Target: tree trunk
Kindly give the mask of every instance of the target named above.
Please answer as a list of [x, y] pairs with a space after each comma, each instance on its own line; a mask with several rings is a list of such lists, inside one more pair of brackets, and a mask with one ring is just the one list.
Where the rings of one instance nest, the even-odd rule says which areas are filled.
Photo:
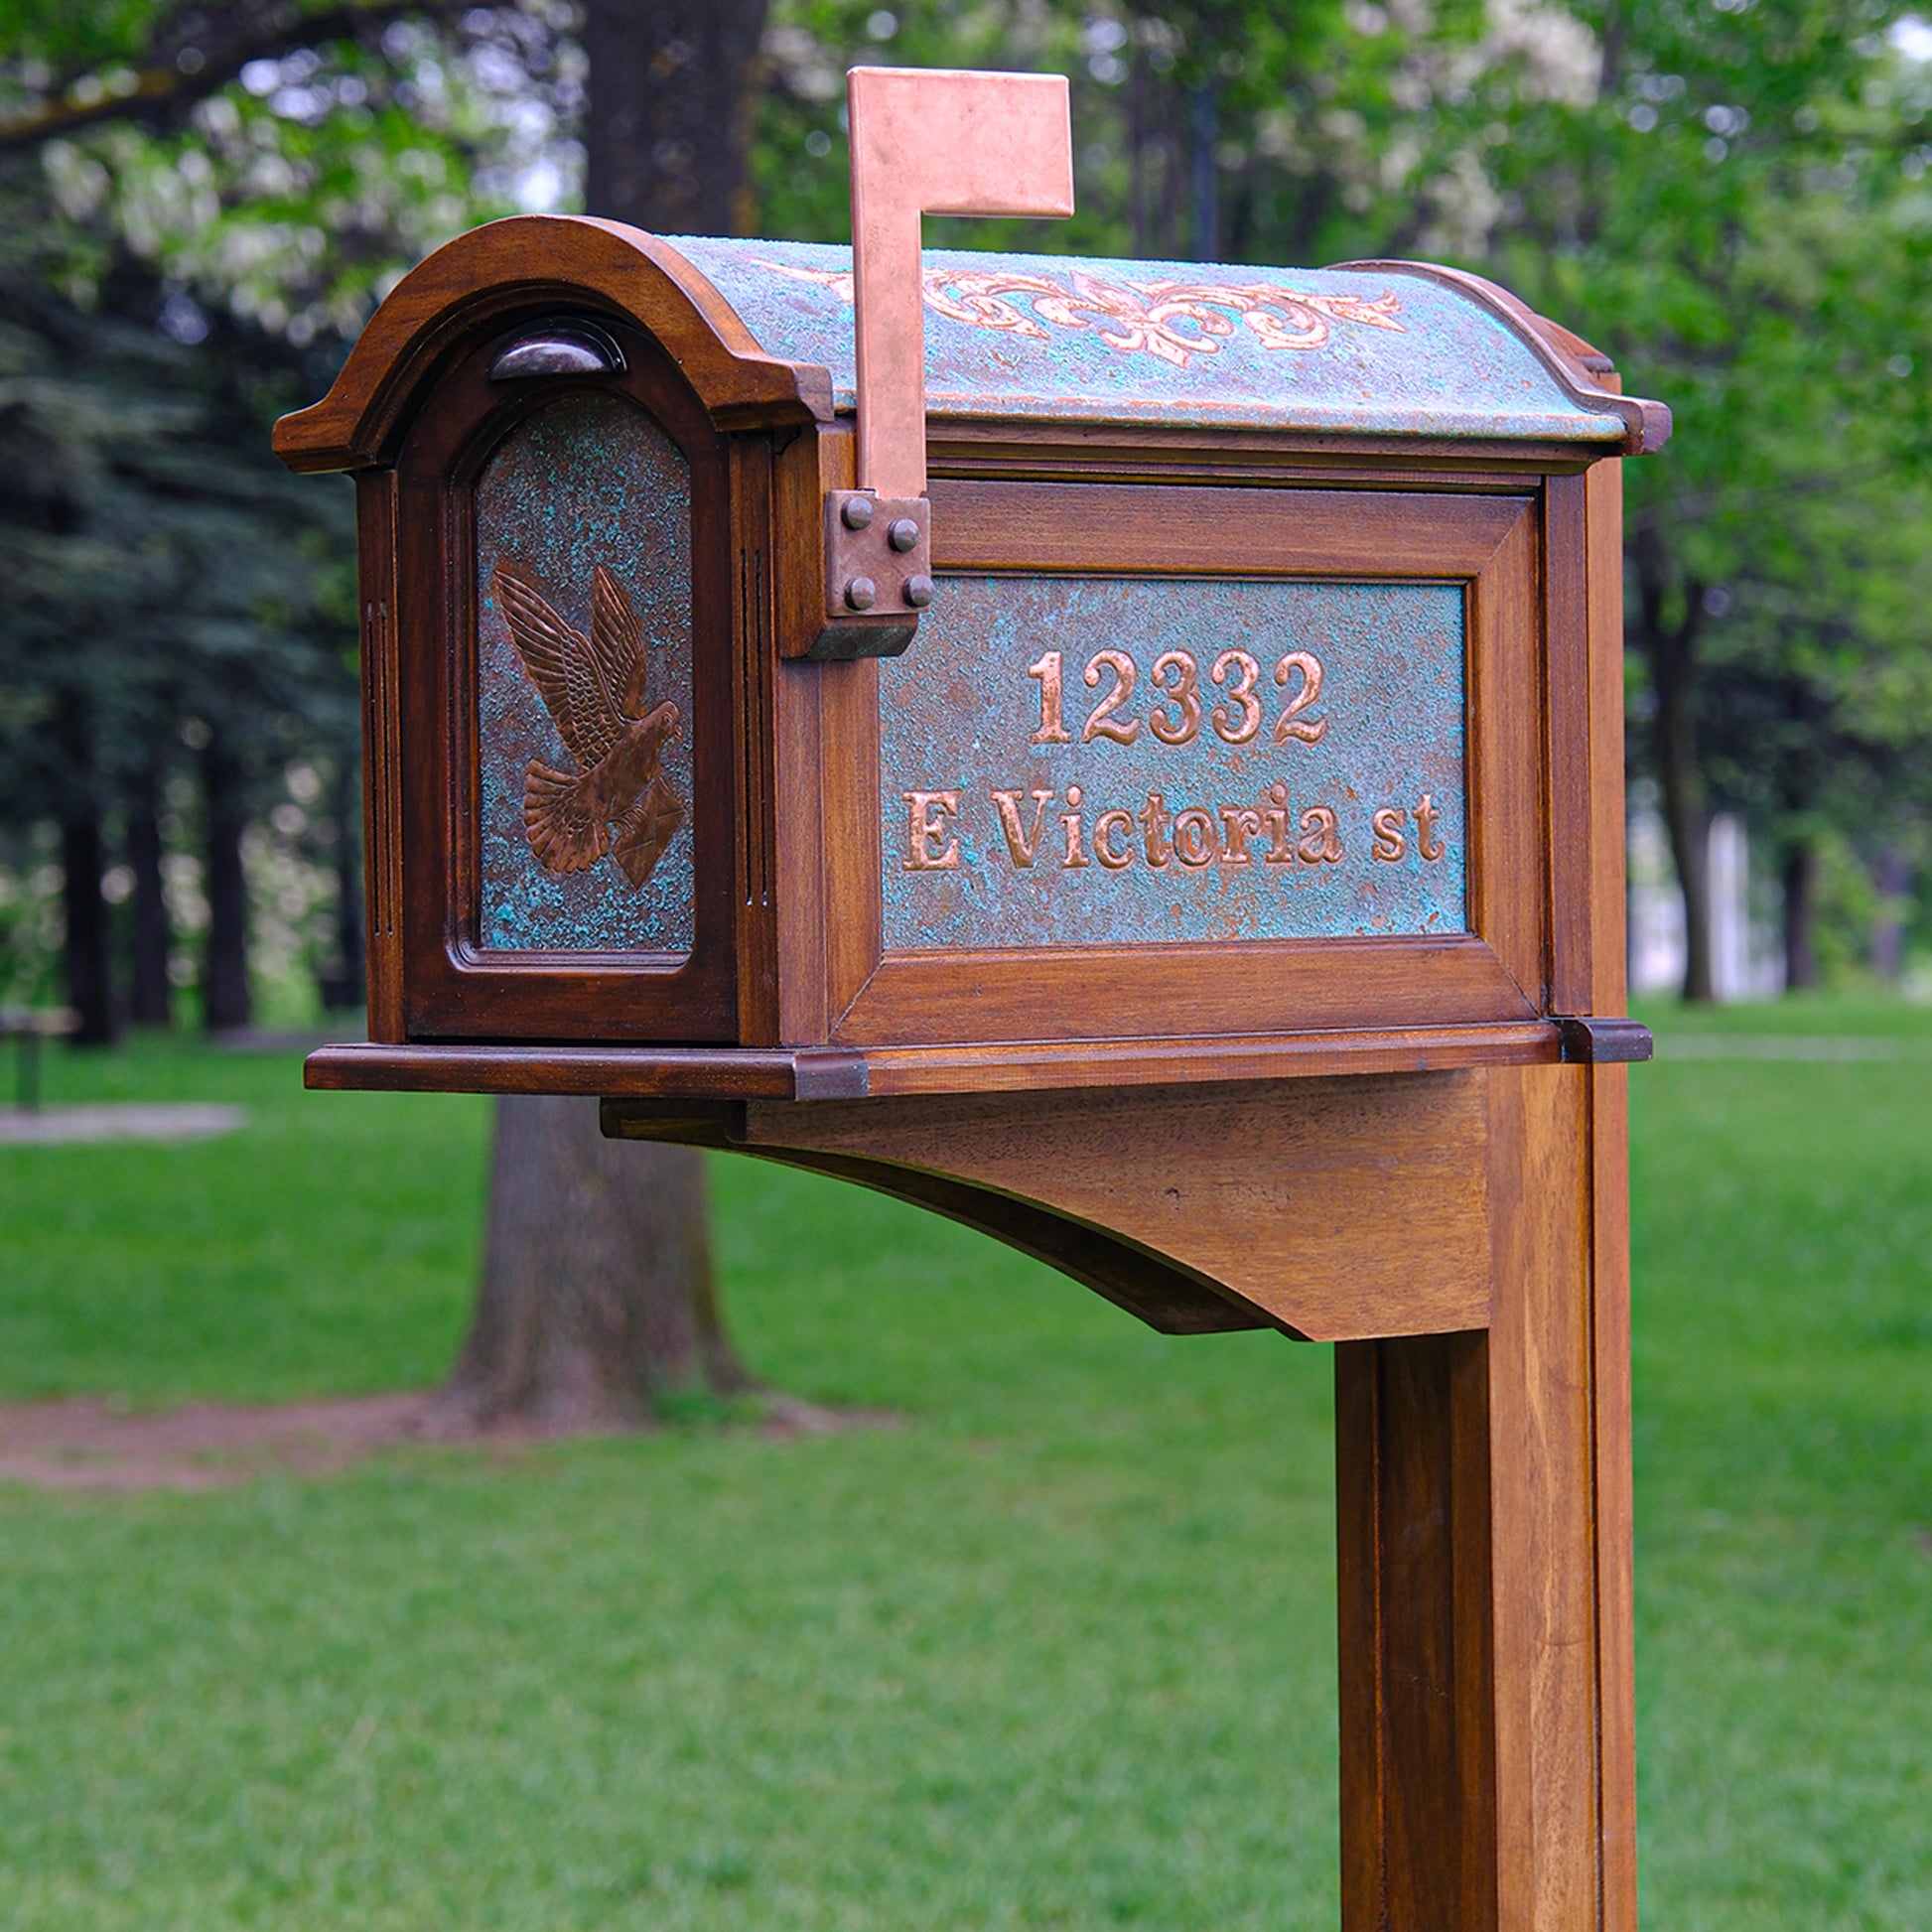
[[711, 1270], [702, 1157], [694, 1150], [608, 1141], [599, 1132], [597, 1103], [584, 1098], [507, 1097], [497, 1102], [483, 1274], [470, 1335], [427, 1426], [432, 1433], [483, 1428], [512, 1419], [556, 1429], [631, 1428], [647, 1421], [666, 1397], [694, 1393], [728, 1397], [755, 1386], [726, 1339]]
[[1715, 998], [1711, 935], [1708, 853], [1710, 822], [1698, 795], [1701, 790], [1687, 769], [1688, 758], [1680, 744], [1660, 759], [1663, 814], [1684, 905], [1685, 966], [1681, 997], [1688, 1002], [1712, 1002]]
[[1213, 81], [1202, 78], [1190, 91], [1190, 180], [1192, 210], [1192, 254], [1195, 261], [1210, 262], [1221, 260], [1218, 151], [1218, 105]]
[[754, 221], [747, 163], [760, 42], [769, 0], [590, 0], [583, 33], [592, 85], [587, 135], [587, 207], [591, 212], [660, 232], [714, 234], [750, 233]]
[[71, 1037], [74, 1044], [111, 1044], [117, 1033], [112, 997], [110, 923], [101, 888], [104, 849], [98, 807], [84, 801], [70, 809], [61, 824], [64, 877], [64, 904], [67, 928], [64, 955], [67, 1002], [79, 1018]]
[[1817, 863], [1815, 850], [1809, 842], [1794, 842], [1786, 847], [1781, 876], [1783, 904], [1782, 917], [1785, 964], [1784, 988], [1787, 993], [1813, 989], [1819, 981], [1814, 940]]
[[1911, 910], [1912, 865], [1907, 853], [1895, 845], [1882, 851], [1877, 868], [1875, 882], [1880, 901], [1871, 939], [1871, 963], [1874, 974], [1886, 985], [1896, 987], [1903, 976], [1907, 925]]
[[1708, 870], [1709, 825], [1695, 727], [1695, 665], [1704, 588], [1693, 579], [1684, 588], [1682, 613], [1675, 622], [1666, 620], [1667, 565], [1653, 528], [1642, 528], [1631, 545], [1638, 590], [1637, 641], [1649, 667], [1655, 703], [1654, 735], [1662, 810], [1684, 905], [1685, 963], [1683, 999], [1709, 1003], [1714, 997]]
[[[701, 1158], [692, 1151], [603, 1140], [595, 1103], [584, 1099], [506, 1097], [497, 1102], [482, 1284], [469, 1337], [429, 1427], [459, 1430], [518, 1418], [550, 1427], [637, 1426], [666, 1395], [689, 1390], [728, 1396], [754, 1386], [726, 1338], [714, 1288]], [[750, 109], [766, 0], [590, 0], [584, 33], [592, 83], [587, 143], [589, 210], [655, 229], [712, 232], [750, 229], [745, 175]]]
[[101, 890], [104, 856], [102, 820], [95, 780], [93, 733], [84, 703], [69, 695], [62, 700], [56, 728], [68, 771], [68, 785], [60, 810], [65, 930], [63, 961], [66, 1001], [78, 1017], [72, 1039], [75, 1044], [111, 1044], [117, 1032], [112, 990], [110, 917]]
[[157, 773], [149, 769], [138, 774], [130, 792], [125, 835], [126, 860], [134, 879], [131, 905], [131, 964], [129, 1017], [135, 1026], [160, 1028], [170, 1026], [172, 1002], [169, 974], [171, 931], [165, 897]]
[[241, 847], [245, 827], [243, 767], [217, 734], [203, 753], [202, 763], [207, 812], [207, 892], [209, 919], [203, 980], [205, 1023], [209, 1032], [245, 1028], [252, 1018], [247, 955], [248, 904]]
[[1151, 179], [1149, 94], [1152, 86], [1146, 62], [1138, 57], [1131, 64], [1127, 87], [1127, 137], [1129, 161], [1129, 216], [1134, 256], [1143, 260], [1152, 255], [1153, 193]]

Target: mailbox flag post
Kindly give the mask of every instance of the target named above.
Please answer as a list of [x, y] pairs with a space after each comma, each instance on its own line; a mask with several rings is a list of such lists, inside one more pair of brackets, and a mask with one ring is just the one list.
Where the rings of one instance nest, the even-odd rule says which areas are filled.
[[889, 497], [917, 497], [925, 494], [925, 384], [920, 218], [923, 213], [1067, 217], [1074, 211], [1068, 82], [1062, 75], [855, 68], [848, 73], [857, 384], [858, 485]]

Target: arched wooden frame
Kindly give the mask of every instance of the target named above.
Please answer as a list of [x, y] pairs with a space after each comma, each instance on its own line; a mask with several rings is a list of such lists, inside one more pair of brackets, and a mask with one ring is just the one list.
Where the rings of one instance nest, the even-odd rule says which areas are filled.
[[[730, 479], [726, 441], [662, 347], [622, 318], [579, 312], [615, 337], [626, 358], [622, 373], [493, 383], [487, 373], [495, 354], [539, 318], [510, 312], [434, 383], [410, 417], [386, 477], [394, 493], [397, 687], [403, 782], [394, 806], [410, 868], [403, 884], [403, 1024], [415, 1039], [570, 1037], [589, 1007], [612, 1037], [730, 1040], [735, 1020], [733, 826], [738, 814], [732, 733]], [[556, 401], [579, 393], [615, 397], [639, 410], [676, 445], [689, 467], [693, 680], [691, 832], [695, 850], [695, 942], [685, 958], [576, 950], [497, 952], [480, 945], [479, 767], [475, 490], [485, 464], [515, 430]]]
[[486, 224], [455, 238], [411, 271], [379, 307], [324, 400], [277, 423], [273, 444], [278, 457], [298, 472], [362, 471], [388, 464], [419, 395], [477, 334], [507, 318], [577, 314], [634, 320], [656, 337], [720, 430], [806, 423], [833, 415], [829, 379], [823, 371], [764, 355], [730, 306], [667, 242], [625, 224], [575, 216], [517, 216]]
[[[450, 559], [449, 502], [427, 475], [406, 500], [396, 466], [419, 415], [452, 381], [481, 381], [479, 343], [497, 343], [518, 324], [576, 315], [624, 338], [629, 370], [651, 386], [639, 397], [694, 460], [694, 477], [741, 430], [792, 436], [834, 414], [826, 371], [765, 356], [730, 307], [666, 242], [621, 224], [580, 217], [517, 216], [460, 235], [414, 269], [380, 306], [325, 399], [277, 423], [274, 448], [293, 470], [355, 473], [360, 569], [370, 1040], [581, 1037], [583, 1006], [546, 978], [546, 969], [467, 971], [464, 886], [454, 866], [459, 832], [449, 824], [444, 801], [457, 797], [450, 737], [462, 731], [444, 672], [426, 657], [424, 639], [444, 619], [403, 637], [398, 614], [443, 611], [447, 584], [423, 571], [423, 546]], [[698, 907], [700, 942], [681, 976], [631, 968], [613, 1038], [733, 1042], [744, 1035], [715, 904]], [[743, 750], [727, 750], [710, 709], [733, 702], [733, 681], [699, 676], [711, 786], [701, 801], [707, 839], [735, 837], [736, 798], [725, 794]], [[717, 646], [717, 556], [693, 556], [694, 580], [706, 574], [706, 612], [694, 614], [695, 674]], [[714, 893], [731, 896], [739, 868], [727, 863]], [[443, 710], [422, 701], [424, 683], [435, 685]], [[465, 453], [461, 428], [449, 454]], [[722, 531], [729, 517], [701, 519]]]

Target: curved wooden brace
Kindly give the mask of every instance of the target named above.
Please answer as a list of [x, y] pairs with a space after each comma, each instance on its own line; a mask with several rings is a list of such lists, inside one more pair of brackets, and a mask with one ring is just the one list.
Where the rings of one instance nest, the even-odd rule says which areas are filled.
[[1296, 1331], [1199, 1277], [1107, 1232], [999, 1191], [894, 1164], [797, 1150], [742, 1149], [762, 1159], [851, 1181], [969, 1226], [1058, 1270], [1163, 1333], [1179, 1335], [1276, 1327], [1305, 1340]]
[[[1313, 1341], [1451, 1331], [1487, 1325], [1490, 1271], [1484, 1073], [1470, 1072], [800, 1102], [604, 1101], [606, 1134], [727, 1148], [845, 1177], [948, 1215], [1048, 1262], [1168, 1333], [1265, 1325]], [[1417, 1254], [1418, 1221], [1431, 1231], [1426, 1253]]]
[[672, 354], [720, 429], [832, 419], [830, 376], [824, 369], [766, 356], [718, 290], [670, 244], [625, 224], [580, 216], [523, 215], [491, 222], [455, 238], [408, 273], [374, 314], [325, 398], [275, 425], [274, 450], [292, 469], [304, 472], [367, 469], [385, 462], [413, 398], [457, 341], [471, 340], [478, 323], [498, 316], [584, 308], [639, 324]]

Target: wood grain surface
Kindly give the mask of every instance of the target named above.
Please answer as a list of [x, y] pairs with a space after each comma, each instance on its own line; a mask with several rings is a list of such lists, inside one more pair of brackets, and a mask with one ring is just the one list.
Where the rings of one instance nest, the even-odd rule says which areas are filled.
[[[1604, 1926], [1623, 1932], [1637, 1921], [1629, 1210], [1628, 1068], [1614, 1065], [1593, 1068], [1589, 1081], [1591, 1223], [1591, 1362], [1598, 1627], [1602, 1911]], [[1623, 598], [1621, 463], [1607, 462], [1588, 472], [1587, 497], [1590, 646], [1591, 1012], [1619, 1016], [1626, 1006]]]
[[744, 1133], [749, 1150], [859, 1157], [928, 1173], [1041, 1207], [1125, 1241], [1257, 1310], [1271, 1321], [1311, 1339], [1442, 1331], [1479, 1325], [1488, 1311], [1487, 1173], [1480, 1157], [1486, 1114], [1481, 1072], [1356, 1078], [835, 1101], [805, 1107], [748, 1101]]
[[771, 1150], [746, 1145], [745, 1108], [731, 1103], [694, 1107], [691, 1103], [607, 1100], [601, 1110], [605, 1131], [614, 1137], [730, 1149], [862, 1185], [968, 1225], [1050, 1265], [1163, 1333], [1181, 1335], [1278, 1326], [1266, 1314], [1203, 1279], [1112, 1234], [1029, 1201], [916, 1169], [858, 1156], [793, 1149]]
[[1590, 725], [1593, 703], [1586, 484], [1584, 478], [1551, 479], [1547, 495], [1543, 579], [1549, 757], [1548, 827], [1553, 938], [1549, 992], [1551, 1010], [1565, 1015], [1591, 1011], [1592, 890], [1595, 867]]
[[1320, 483], [1343, 486], [1512, 490], [1536, 489], [1547, 475], [1582, 474], [1590, 461], [1575, 444], [1487, 441], [1477, 438], [1367, 436], [1335, 431], [1169, 426], [1161, 423], [1071, 424], [1043, 420], [974, 421], [935, 415], [928, 422], [929, 479], [1083, 480], [1160, 483]]
[[550, 1091], [624, 1096], [814, 1098], [1051, 1090], [1444, 1070], [1502, 1063], [1551, 1063], [1562, 1057], [1561, 1034], [1551, 1021], [1502, 1025], [1110, 1042], [1104, 1055], [1085, 1042], [1024, 1042], [861, 1050], [839, 1046], [712, 1047], [577, 1044], [345, 1042], [318, 1047], [305, 1064], [312, 1088], [474, 1092]]
[[1592, 1401], [1590, 1192], [1588, 1071], [1568, 1069], [1498, 1070], [1490, 1085], [1495, 1300], [1491, 1320], [1489, 1369], [1496, 1684], [1497, 1838], [1504, 1927], [1582, 1928], [1599, 1925], [1602, 1901], [1596, 1507]]
[[1336, 1349], [1337, 1559], [1341, 1727], [1342, 1926], [1348, 1932], [1485, 1932], [1496, 1926], [1501, 1875], [1497, 1862], [1487, 1342], [1480, 1332], [1346, 1342]]
[[1627, 1423], [1618, 1423], [1625, 1376], [1605, 1355], [1618, 1346], [1619, 1267], [1622, 1197], [1602, 1169], [1623, 1150], [1605, 1143], [1603, 1082], [1623, 1080], [1622, 1068], [1492, 1068], [1484, 1074], [1493, 1303], [1486, 1335], [1363, 1341], [1337, 1350], [1337, 1478], [1340, 1598], [1344, 1932], [1634, 1932], [1630, 1794], [1627, 1472]]
[[368, 1032], [373, 1040], [401, 1041], [405, 1038], [403, 919], [404, 855], [402, 850], [400, 670], [397, 623], [397, 485], [393, 472], [375, 471], [356, 478], [356, 521], [360, 601], [359, 651], [363, 771], [363, 853]]
[[1528, 496], [1416, 496], [1400, 491], [1357, 492], [1303, 488], [1296, 489], [936, 481], [932, 485], [935, 570], [993, 570], [1364, 577], [1379, 579], [1471, 577], [1485, 569], [1504, 539], [1532, 506]]

